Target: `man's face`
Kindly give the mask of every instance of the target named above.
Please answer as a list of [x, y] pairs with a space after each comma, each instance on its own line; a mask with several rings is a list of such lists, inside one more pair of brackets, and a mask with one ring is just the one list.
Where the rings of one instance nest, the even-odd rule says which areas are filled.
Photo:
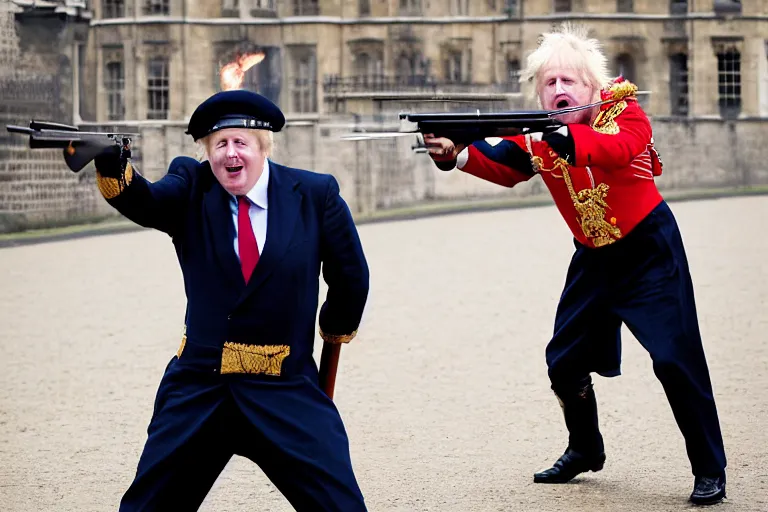
[[[538, 92], [540, 101], [544, 110], [551, 110], [584, 105], [593, 102], [596, 91], [583, 77], [581, 73], [571, 68], [558, 63], [543, 67], [538, 78]], [[589, 124], [593, 113], [593, 109], [584, 110], [558, 116], [557, 119], [568, 124]]]
[[244, 195], [252, 189], [262, 174], [265, 156], [253, 131], [245, 129], [233, 128], [228, 128], [212, 133], [207, 144], [208, 156], [214, 175], [225, 190], [234, 196]]

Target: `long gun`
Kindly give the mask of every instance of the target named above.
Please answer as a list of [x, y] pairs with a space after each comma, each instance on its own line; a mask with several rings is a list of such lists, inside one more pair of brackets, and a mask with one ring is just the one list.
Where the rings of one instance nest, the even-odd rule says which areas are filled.
[[140, 135], [131, 133], [83, 132], [74, 126], [58, 123], [31, 120], [28, 127], [7, 125], [7, 132], [29, 134], [29, 149], [39, 149], [62, 148], [65, 162], [70, 169], [76, 173], [82, 169], [104, 150], [112, 146], [120, 146], [125, 152], [129, 150], [131, 139]]
[[372, 140], [417, 135], [417, 144], [411, 147], [415, 152], [422, 153], [427, 151], [423, 136], [425, 134], [433, 134], [437, 137], [446, 137], [456, 144], [468, 145], [476, 141], [491, 137], [513, 136], [528, 132], [538, 132], [549, 133], [565, 126], [556, 116], [596, 107], [615, 100], [604, 100], [590, 104], [548, 111], [524, 111], [484, 113], [478, 112], [438, 113], [399, 113], [399, 131], [393, 132], [357, 131], [341, 136], [342, 140], [356, 141], [363, 140]]

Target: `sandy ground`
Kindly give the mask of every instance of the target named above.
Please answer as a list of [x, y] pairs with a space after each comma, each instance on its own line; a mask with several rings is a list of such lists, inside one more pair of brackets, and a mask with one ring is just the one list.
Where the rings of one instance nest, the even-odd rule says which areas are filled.
[[[685, 511], [693, 482], [682, 439], [646, 353], [625, 329], [623, 376], [613, 379], [595, 379], [608, 458], [605, 470], [564, 486], [533, 485], [532, 473], [553, 461], [562, 451], [566, 438], [559, 407], [549, 389], [543, 355], [572, 247], [568, 231], [552, 206], [367, 225], [359, 227], [372, 270], [372, 292], [360, 336], [343, 350], [336, 399], [348, 429], [357, 475], [371, 511]], [[113, 511], [135, 472], [161, 371], [178, 346], [185, 307], [181, 279], [169, 239], [156, 232], [138, 232], [0, 250], [0, 362], [0, 511]], [[730, 511], [768, 511], [768, 235], [768, 197], [754, 197], [671, 204], [682, 228], [696, 288], [701, 324], [729, 460], [729, 500], [714, 509]], [[292, 510], [284, 499], [251, 461], [235, 457], [221, 475], [201, 510]]]

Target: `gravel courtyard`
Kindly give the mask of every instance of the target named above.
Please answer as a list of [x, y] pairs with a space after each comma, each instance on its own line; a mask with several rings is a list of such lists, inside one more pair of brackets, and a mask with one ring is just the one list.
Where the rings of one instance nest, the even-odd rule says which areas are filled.
[[[647, 354], [625, 329], [623, 376], [612, 379], [595, 378], [608, 461], [602, 473], [591, 473], [566, 486], [533, 485], [532, 473], [556, 460], [567, 440], [558, 403], [549, 389], [543, 353], [573, 247], [567, 228], [553, 206], [361, 225], [359, 229], [372, 272], [369, 303], [358, 338], [343, 349], [335, 397], [348, 429], [357, 477], [371, 511], [686, 511], [693, 480], [681, 437]], [[146, 231], [0, 249], [0, 359], [5, 370], [0, 373], [0, 511], [114, 511], [132, 478], [145, 438], [155, 393], [165, 365], [179, 345], [184, 312], [183, 286], [170, 240], [161, 233]], [[690, 259], [705, 346], [714, 385], [728, 457], [728, 501], [713, 510], [768, 512], [768, 196], [673, 203]], [[201, 509], [207, 511], [290, 511], [290, 506], [254, 464], [237, 456], [227, 466]]]

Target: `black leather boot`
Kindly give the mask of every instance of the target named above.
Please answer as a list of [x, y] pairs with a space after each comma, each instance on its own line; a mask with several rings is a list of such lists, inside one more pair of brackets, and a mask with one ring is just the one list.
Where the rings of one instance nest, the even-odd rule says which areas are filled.
[[590, 376], [567, 386], [552, 386], [563, 410], [565, 422], [569, 432], [569, 445], [565, 452], [555, 463], [552, 467], [534, 474], [534, 483], [564, 483], [569, 481], [579, 474], [588, 471], [599, 471], [603, 468], [606, 458], [604, 452], [603, 440], [598, 428], [597, 404], [592, 382]]
[[721, 502], [726, 496], [726, 480], [724, 472], [721, 476], [714, 477], [696, 476], [694, 484], [694, 489], [690, 497], [690, 501], [694, 504], [701, 505], [709, 505]]
[[534, 483], [566, 483], [581, 473], [591, 471], [595, 472], [599, 471], [603, 468], [606, 458], [604, 453], [586, 456], [574, 451], [569, 448], [554, 464], [552, 467], [534, 474]]

